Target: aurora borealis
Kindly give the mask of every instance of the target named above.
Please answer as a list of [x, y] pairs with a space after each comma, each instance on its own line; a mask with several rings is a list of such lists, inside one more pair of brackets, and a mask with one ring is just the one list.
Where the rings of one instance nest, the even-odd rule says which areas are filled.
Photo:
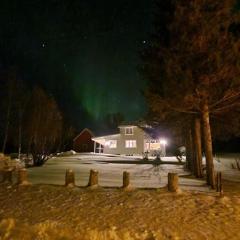
[[96, 127], [106, 114], [117, 113], [123, 114], [126, 120], [136, 120], [144, 115], [146, 109], [143, 96], [141, 92], [145, 85], [144, 81], [139, 75], [137, 68], [140, 63], [139, 53], [147, 42], [150, 31], [153, 1], [147, 0], [122, 0], [115, 1], [105, 0], [101, 1], [95, 0], [87, 0], [59, 1], [51, 0], [44, 2], [38, 0], [26, 1], [2, 1], [0, 20], [0, 32], [1, 36], [0, 45], [0, 70], [10, 65], [16, 65], [20, 71], [21, 78], [33, 85], [37, 84], [43, 87], [56, 98], [66, 115], [79, 129], [91, 125]]
[[138, 52], [144, 43], [144, 40], [150, 30], [146, 28], [146, 18], [149, 24], [150, 18], [150, 10], [146, 11], [146, 1], [135, 2], [121, 1], [121, 3], [110, 2], [106, 5], [100, 4], [93, 13], [90, 6], [86, 11], [90, 15], [94, 15], [85, 33], [86, 45], [79, 60], [79, 67], [75, 72], [74, 89], [75, 93], [75, 97], [81, 101], [85, 110], [92, 116], [97, 119], [101, 118], [107, 113], [113, 113], [120, 112], [124, 114], [127, 119], [137, 118], [143, 114], [145, 109], [143, 98], [140, 91], [144, 88], [144, 83], [138, 74], [137, 69], [139, 62]]

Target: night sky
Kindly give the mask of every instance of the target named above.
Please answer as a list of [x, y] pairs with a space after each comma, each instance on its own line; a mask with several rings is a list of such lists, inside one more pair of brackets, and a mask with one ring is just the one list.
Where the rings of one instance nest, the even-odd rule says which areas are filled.
[[17, 66], [20, 77], [32, 86], [37, 84], [43, 87], [55, 97], [67, 117], [79, 129], [86, 126], [95, 126], [101, 127], [101, 122], [106, 114], [120, 112], [124, 115], [126, 120], [136, 120], [144, 115], [146, 107], [141, 91], [145, 84], [138, 72], [137, 68], [140, 63], [140, 52], [148, 42], [152, 19], [153, 1], [149, 0], [73, 0], [69, 1], [53, 0], [44, 1], [38, 0], [21, 1], [17, 0], [12, 1], [1, 1], [0, 14], [0, 68], [4, 69], [12, 65]]

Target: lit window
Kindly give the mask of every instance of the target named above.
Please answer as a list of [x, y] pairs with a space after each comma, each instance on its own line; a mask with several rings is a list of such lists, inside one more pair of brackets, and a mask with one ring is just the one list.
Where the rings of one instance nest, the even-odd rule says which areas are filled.
[[109, 140], [105, 142], [105, 146], [109, 147], [110, 148], [117, 148], [117, 140]]
[[133, 135], [133, 127], [126, 127], [125, 130], [125, 135]]
[[136, 148], [136, 140], [126, 140], [125, 145], [126, 148]]

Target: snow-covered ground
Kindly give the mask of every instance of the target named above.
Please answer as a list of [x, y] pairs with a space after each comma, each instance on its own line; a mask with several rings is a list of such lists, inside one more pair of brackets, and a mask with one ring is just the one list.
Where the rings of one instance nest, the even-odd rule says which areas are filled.
[[[16, 185], [0, 184], [0, 239], [44, 239], [48, 240], [57, 239], [106, 240], [169, 240], [176, 239], [203, 240], [208, 239], [213, 240], [240, 239], [240, 190], [239, 183], [223, 181], [224, 197], [213, 191], [209, 191], [203, 180], [197, 180], [182, 176], [188, 172], [184, 172], [182, 165], [177, 165], [175, 158], [163, 158], [164, 163], [157, 169], [151, 164], [140, 164], [138, 159], [134, 157], [111, 156], [87, 154], [77, 154], [75, 155], [52, 158], [42, 167], [28, 168], [30, 181], [35, 184], [28, 187], [20, 187]], [[139, 187], [160, 187], [166, 185], [168, 171], [180, 173], [180, 188], [194, 189], [199, 191], [180, 191], [176, 193], [167, 192], [165, 188], [157, 189], [138, 189], [130, 191], [114, 188], [67, 188], [63, 186], [65, 173], [66, 168], [75, 170], [77, 186], [85, 186], [88, 181], [89, 169], [98, 169], [100, 185], [105, 186], [122, 186], [122, 171], [127, 170], [131, 173], [132, 185]], [[239, 181], [240, 170], [232, 169], [232, 163], [235, 163], [236, 155], [230, 156], [216, 157], [215, 168], [222, 171], [224, 178]], [[48, 185], [52, 183], [59, 186]], [[43, 184], [37, 185], [37, 183], [47, 183]]]
[[[217, 171], [221, 171], [223, 175], [223, 179], [236, 182], [240, 182], [240, 170], [236, 169], [237, 168], [236, 163], [238, 161], [240, 167], [240, 153], [220, 153], [222, 154], [217, 154], [214, 156], [214, 160], [215, 170]], [[232, 165], [234, 165], [235, 169], [233, 169]]]
[[[106, 187], [117, 187], [122, 185], [122, 175], [124, 170], [130, 172], [131, 178], [131, 183], [133, 187], [150, 188], [164, 187], [167, 183], [167, 176], [168, 172], [174, 172], [178, 173], [180, 177], [179, 181], [181, 189], [185, 188], [195, 190], [206, 191], [207, 188], [204, 180], [199, 180], [187, 177], [183, 177], [189, 174], [184, 170], [184, 166], [179, 164], [175, 157], [165, 157], [161, 160], [166, 163], [158, 166], [140, 163], [142, 157], [136, 156], [119, 156], [99, 154], [76, 154], [60, 157], [54, 157], [48, 160], [48, 161], [43, 167], [30, 168], [28, 169], [29, 175], [29, 180], [34, 184], [52, 184], [63, 185], [65, 180], [65, 175], [66, 169], [72, 169], [75, 173], [75, 177], [76, 185], [81, 186], [86, 186], [88, 182], [90, 168], [99, 171], [99, 185]], [[229, 180], [240, 181], [240, 172], [236, 169], [232, 169], [232, 163], [235, 163], [236, 155], [230, 156], [226, 156], [215, 157], [215, 170], [223, 172], [223, 178]]]

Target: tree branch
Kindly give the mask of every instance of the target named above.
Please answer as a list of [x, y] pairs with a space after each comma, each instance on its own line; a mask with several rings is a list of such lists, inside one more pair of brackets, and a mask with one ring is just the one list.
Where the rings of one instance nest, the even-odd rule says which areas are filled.
[[213, 104], [210, 105], [210, 109], [211, 109], [217, 106], [218, 105], [219, 105], [227, 101], [231, 101], [230, 100], [240, 96], [240, 91], [238, 92], [233, 95], [228, 95], [230, 96], [224, 95], [224, 97], [223, 98]]
[[222, 107], [216, 109], [211, 112], [213, 113], [220, 112], [225, 110], [230, 109], [239, 105], [240, 107], [240, 103], [238, 102], [234, 102], [236, 103], [233, 103], [229, 105]]

